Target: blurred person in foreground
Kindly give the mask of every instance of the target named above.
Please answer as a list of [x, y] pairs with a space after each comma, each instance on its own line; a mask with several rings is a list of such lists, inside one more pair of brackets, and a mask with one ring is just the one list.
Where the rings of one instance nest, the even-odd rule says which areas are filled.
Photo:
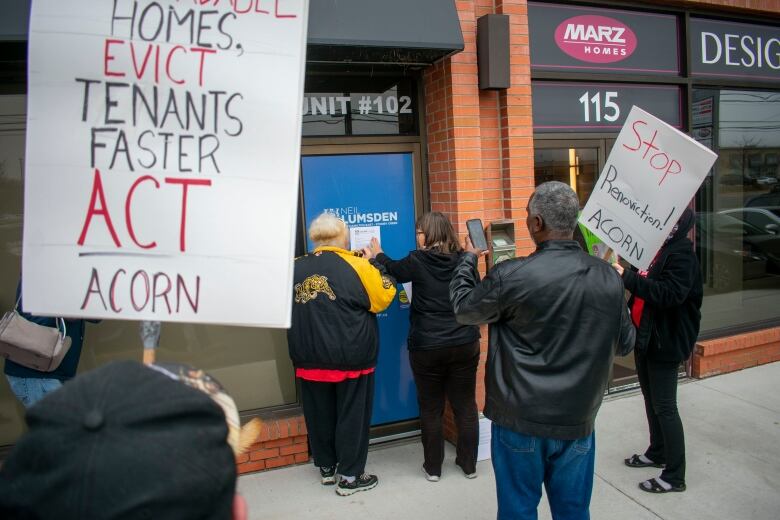
[[313, 252], [295, 260], [292, 315], [292, 324], [288, 332], [289, 353], [300, 382], [302, 404], [314, 464], [319, 467], [322, 485], [333, 485], [340, 476], [335, 493], [345, 496], [377, 487], [378, 477], [365, 472], [374, 392], [374, 376], [379, 346], [376, 316], [390, 305], [396, 293], [395, 282], [364, 258], [348, 250], [348, 229], [343, 220], [327, 212], [314, 219], [310, 226], [309, 236], [315, 247]]
[[703, 298], [703, 285], [699, 264], [692, 242], [686, 237], [694, 222], [694, 213], [686, 208], [647, 270], [625, 269], [618, 263], [613, 264], [631, 295], [629, 302], [632, 319], [637, 328], [637, 338], [634, 352], [638, 377], [644, 399], [649, 431], [649, 445], [643, 454], [635, 454], [624, 460], [625, 465], [634, 468], [654, 467], [663, 469], [660, 476], [640, 482], [639, 489], [653, 493], [681, 492], [686, 490], [684, 431], [677, 404], [677, 386], [680, 364], [691, 356], [698, 335], [701, 317], [700, 310]]
[[449, 288], [457, 319], [464, 324], [489, 323], [489, 349], [486, 367], [486, 401], [484, 413], [492, 422], [491, 450], [496, 482], [499, 519], [535, 519], [544, 484], [554, 519], [588, 519], [593, 480], [595, 451], [594, 421], [606, 389], [614, 355], [627, 355], [634, 346], [635, 333], [625, 302], [623, 284], [609, 264], [586, 253], [573, 238], [579, 207], [577, 196], [568, 185], [558, 182], [547, 182], [538, 186], [528, 202], [526, 226], [537, 248], [529, 257], [507, 260], [494, 266], [480, 283], [476, 260], [484, 252], [474, 248], [467, 237], [465, 254]]
[[457, 430], [456, 463], [467, 478], [475, 478], [479, 437], [478, 410], [475, 396], [476, 376], [480, 354], [478, 327], [471, 325], [462, 325], [457, 322], [449, 298], [449, 285], [456, 267], [463, 253], [455, 232], [447, 217], [438, 211], [422, 214], [416, 224], [416, 238], [418, 249], [397, 261], [387, 256], [375, 237], [364, 252], [365, 256], [384, 266], [389, 274], [401, 283], [412, 282], [412, 295], [408, 342], [409, 358], [417, 389], [424, 457], [423, 472], [428, 481], [439, 482], [444, 456], [444, 440], [442, 422], [446, 396], [452, 406]]
[[30, 408], [26, 416], [28, 430], [19, 440], [0, 470], [0, 517], [5, 519], [66, 520], [170, 519], [241, 520], [247, 518], [246, 502], [236, 492], [235, 454], [257, 437], [242, 440], [238, 427], [238, 414], [232, 399], [224, 393], [218, 383], [201, 372], [179, 366], [154, 365], [148, 366], [132, 361], [118, 361], [98, 368], [77, 377]]

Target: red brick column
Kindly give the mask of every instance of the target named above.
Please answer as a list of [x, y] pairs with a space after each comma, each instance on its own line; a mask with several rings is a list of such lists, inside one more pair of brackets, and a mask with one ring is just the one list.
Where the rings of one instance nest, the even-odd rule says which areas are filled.
[[[525, 207], [534, 185], [527, 8], [525, 0], [500, 1], [494, 6], [493, 0], [457, 0], [457, 7], [465, 44], [465, 50], [429, 68], [424, 75], [427, 138], [428, 142], [428, 176], [432, 210], [446, 213], [462, 238], [466, 232], [465, 221], [471, 218], [481, 218], [485, 224], [493, 220], [509, 218], [514, 220], [519, 254], [526, 254], [533, 248], [525, 226]], [[476, 22], [479, 17], [493, 13], [510, 15], [511, 88], [500, 92], [479, 90], [476, 45]], [[480, 410], [484, 407], [484, 367], [487, 333], [483, 327], [482, 356], [477, 378], [477, 399]], [[448, 439], [455, 439], [455, 433], [451, 412], [447, 411], [445, 422], [445, 433]]]

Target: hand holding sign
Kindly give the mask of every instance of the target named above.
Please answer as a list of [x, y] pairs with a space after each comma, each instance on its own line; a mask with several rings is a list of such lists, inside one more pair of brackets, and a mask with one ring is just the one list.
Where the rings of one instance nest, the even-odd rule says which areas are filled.
[[631, 264], [641, 269], [646, 269], [702, 182], [717, 157], [712, 151], [650, 114], [634, 105], [621, 131], [590, 198], [580, 216], [580, 222]]

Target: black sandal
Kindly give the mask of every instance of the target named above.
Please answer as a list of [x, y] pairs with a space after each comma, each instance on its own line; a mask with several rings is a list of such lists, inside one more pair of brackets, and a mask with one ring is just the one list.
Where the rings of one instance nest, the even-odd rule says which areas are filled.
[[658, 494], [672, 492], [684, 492], [686, 489], [686, 485], [682, 484], [677, 486], [672, 485], [669, 489], [664, 488], [658, 481], [655, 477], [650, 479], [639, 483], [638, 487], [642, 490], [646, 492]]
[[645, 462], [641, 460], [640, 455], [635, 454], [630, 457], [624, 460], [625, 465], [634, 468], [653, 467], [658, 468], [662, 468], [666, 465], [653, 462]]

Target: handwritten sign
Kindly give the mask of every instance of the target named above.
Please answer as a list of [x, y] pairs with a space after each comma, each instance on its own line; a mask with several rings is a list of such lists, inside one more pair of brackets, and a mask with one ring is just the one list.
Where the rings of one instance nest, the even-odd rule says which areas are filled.
[[641, 269], [647, 269], [673, 227], [701, 184], [717, 157], [712, 151], [657, 118], [637, 107], [633, 106], [591, 195], [580, 217], [580, 222], [631, 264]]
[[307, 0], [112, 0], [37, 0], [32, 4], [29, 50], [29, 85], [23, 264], [24, 309], [37, 314], [286, 327], [289, 323], [299, 166], [301, 114], [308, 6]]

